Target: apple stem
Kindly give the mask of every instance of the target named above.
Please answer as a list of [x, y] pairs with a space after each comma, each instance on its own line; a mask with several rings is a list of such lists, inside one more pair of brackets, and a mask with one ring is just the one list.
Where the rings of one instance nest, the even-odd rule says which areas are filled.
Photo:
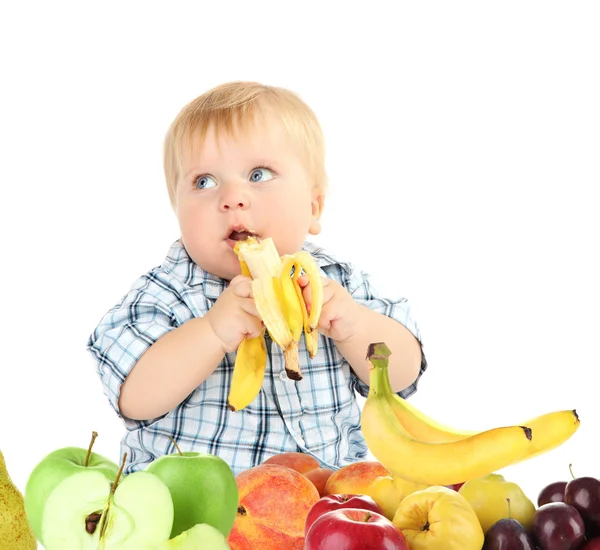
[[92, 447], [93, 447], [95, 440], [98, 436], [98, 433], [95, 431], [93, 431], [91, 441], [89, 445], [84, 463], [84, 467], [87, 467], [89, 463], [89, 460], [91, 456]]
[[114, 481], [110, 491], [110, 495], [114, 495], [115, 492], [124, 468], [127, 455], [127, 452], [125, 452], [122, 461], [121, 466]]
[[363, 520], [364, 522], [368, 522], [371, 517], [372, 517], [372, 513], [368, 511], [367, 511]]
[[511, 513], [510, 498], [506, 498], [508, 505], [508, 519], [511, 519]]
[[575, 476], [573, 472], [572, 465], [570, 462], [569, 466], [569, 470], [573, 479], [575, 479]]
[[177, 443], [172, 436], [168, 436], [171, 440], [173, 443], [180, 456], [182, 456], [182, 453]]

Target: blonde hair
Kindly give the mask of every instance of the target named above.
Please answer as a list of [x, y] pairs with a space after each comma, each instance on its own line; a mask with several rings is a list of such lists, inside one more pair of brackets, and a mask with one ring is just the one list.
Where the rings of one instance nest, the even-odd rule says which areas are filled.
[[235, 129], [245, 130], [260, 114], [274, 113], [281, 121], [293, 140], [299, 148], [315, 186], [324, 192], [327, 186], [324, 137], [319, 122], [311, 108], [295, 93], [283, 88], [261, 84], [256, 82], [234, 81], [214, 87], [184, 106], [170, 125], [164, 141], [164, 170], [171, 207], [176, 208], [176, 188], [180, 173], [182, 154], [184, 144], [190, 148], [203, 141], [209, 126], [213, 126], [217, 134], [222, 130], [232, 134]]

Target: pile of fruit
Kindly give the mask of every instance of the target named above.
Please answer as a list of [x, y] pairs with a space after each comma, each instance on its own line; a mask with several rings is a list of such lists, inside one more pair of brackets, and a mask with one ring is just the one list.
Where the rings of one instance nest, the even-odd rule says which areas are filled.
[[174, 440], [176, 452], [158, 458], [144, 470], [123, 475], [124, 455], [121, 467], [91, 450], [97, 434], [93, 433], [89, 448], [70, 447], [57, 450], [44, 457], [30, 474], [23, 498], [11, 483], [0, 459], [0, 498], [7, 503], [0, 512], [0, 547], [15, 550], [36, 549], [36, 538], [48, 550], [254, 550], [357, 550], [363, 548], [390, 550], [600, 550], [600, 479], [580, 477], [550, 484], [539, 493], [536, 506], [516, 484], [495, 473], [495, 468], [525, 460], [560, 445], [575, 433], [580, 423], [574, 410], [548, 413], [517, 426], [474, 433], [452, 430], [432, 420], [391, 392], [387, 372], [389, 352], [385, 344], [373, 344], [367, 357], [372, 362], [370, 392], [363, 413], [363, 432], [377, 460], [356, 462], [335, 471], [322, 467], [314, 456], [297, 452], [281, 453], [235, 476], [228, 464], [217, 456], [196, 452], [181, 452]]
[[394, 476], [377, 461], [361, 461], [333, 471], [320, 467], [318, 461], [308, 454], [291, 452], [277, 455], [237, 476], [240, 498], [238, 513], [228, 540], [231, 550], [258, 548], [262, 550], [360, 550], [364, 549], [387, 550], [600, 550], [600, 480], [589, 477], [574, 477], [570, 481], [552, 482], [541, 490], [535, 505], [517, 484], [496, 473], [489, 474], [450, 486], [419, 484]]
[[600, 550], [600, 479], [571, 476], [572, 480], [551, 482], [540, 491], [535, 505], [516, 484], [495, 472], [450, 486], [419, 484], [394, 475], [377, 461], [359, 461], [334, 471], [323, 467], [313, 456], [293, 451], [276, 455], [234, 477], [229, 467], [218, 457], [195, 452], [173, 453], [156, 460], [147, 469], [124, 476], [115, 463], [91, 451], [91, 444], [88, 449], [72, 447], [57, 450], [42, 459], [28, 478], [24, 499], [11, 483], [0, 455], [0, 548], [14, 550], [36, 550], [36, 539], [48, 550], [249, 550], [356, 550], [367, 549], [380, 550]]

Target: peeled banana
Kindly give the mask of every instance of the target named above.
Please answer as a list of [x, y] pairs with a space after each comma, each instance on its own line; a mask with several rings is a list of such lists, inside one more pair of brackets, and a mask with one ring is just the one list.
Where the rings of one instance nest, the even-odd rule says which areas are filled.
[[405, 430], [395, 414], [389, 402], [390, 385], [387, 371], [390, 351], [384, 343], [370, 344], [367, 358], [373, 366], [370, 371], [370, 390], [362, 411], [361, 429], [368, 447], [377, 460], [393, 474], [407, 480], [428, 485], [447, 485], [460, 483], [472, 478], [482, 476], [508, 465], [527, 453], [531, 444], [532, 434], [527, 426], [505, 426], [486, 430], [457, 441], [442, 443], [431, 443], [415, 439]]
[[[318, 322], [322, 310], [323, 294], [322, 280], [318, 266], [308, 252], [301, 251], [293, 255], [279, 255], [271, 237], [259, 241], [255, 236], [236, 243], [234, 250], [240, 263], [242, 274], [252, 277], [252, 292], [258, 312], [271, 338], [283, 350], [286, 372], [289, 378], [296, 380], [302, 379], [299, 363], [299, 342], [303, 334], [310, 359], [318, 352]], [[253, 401], [262, 387], [266, 365], [266, 349], [263, 332], [255, 338], [242, 340], [237, 352], [228, 400], [229, 410], [240, 410]], [[311, 304], [309, 312], [298, 280], [301, 275], [306, 275], [311, 293]]]
[[[392, 391], [387, 370], [390, 351], [384, 343], [370, 345], [367, 357], [373, 365], [370, 377], [370, 392], [363, 410], [362, 428], [369, 450], [393, 473], [408, 480], [429, 484], [449, 485], [462, 482], [478, 476], [477, 472], [491, 473], [495, 470], [533, 457], [555, 448], [571, 437], [579, 427], [580, 422], [575, 410], [564, 410], [554, 411], [532, 418], [521, 426], [498, 427], [481, 432], [455, 430], [429, 417]], [[523, 431], [528, 441], [523, 441]], [[472, 445], [467, 455], [463, 454]]]

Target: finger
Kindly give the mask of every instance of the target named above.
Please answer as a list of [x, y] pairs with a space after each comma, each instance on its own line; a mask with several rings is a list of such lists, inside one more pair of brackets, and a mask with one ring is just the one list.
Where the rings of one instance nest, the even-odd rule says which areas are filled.
[[255, 301], [251, 298], [246, 298], [240, 301], [240, 307], [243, 312], [257, 319], [261, 322], [260, 316], [256, 307]]
[[244, 277], [246, 278], [235, 281], [236, 278], [232, 279], [232, 283], [230, 286], [231, 291], [237, 296], [243, 298], [252, 298], [252, 281], [249, 277]]
[[311, 286], [307, 286], [302, 289], [302, 294], [306, 308], [308, 314], [310, 315], [312, 300], [312, 293], [310, 287]]
[[231, 280], [229, 284], [231, 287], [231, 285], [235, 285], [241, 282], [246, 281], [252, 281], [252, 278], [244, 275], [240, 274], [231, 279]]
[[245, 333], [248, 338], [252, 338], [256, 337], [260, 335], [264, 327], [264, 325], [260, 319], [253, 315], [248, 313], [244, 312], [244, 317]]
[[[307, 279], [307, 284], [303, 287], [302, 292], [304, 301], [307, 309], [307, 313], [310, 315], [312, 300], [312, 292]], [[325, 297], [327, 292], [326, 288], [330, 285], [331, 280], [326, 277], [321, 277], [324, 295], [323, 296], [323, 303], [325, 303]], [[304, 275], [301, 277], [305, 277]]]
[[299, 286], [302, 288], [306, 287], [309, 283], [309, 281], [308, 277], [304, 274], [302, 275], [300, 275], [297, 279]]

